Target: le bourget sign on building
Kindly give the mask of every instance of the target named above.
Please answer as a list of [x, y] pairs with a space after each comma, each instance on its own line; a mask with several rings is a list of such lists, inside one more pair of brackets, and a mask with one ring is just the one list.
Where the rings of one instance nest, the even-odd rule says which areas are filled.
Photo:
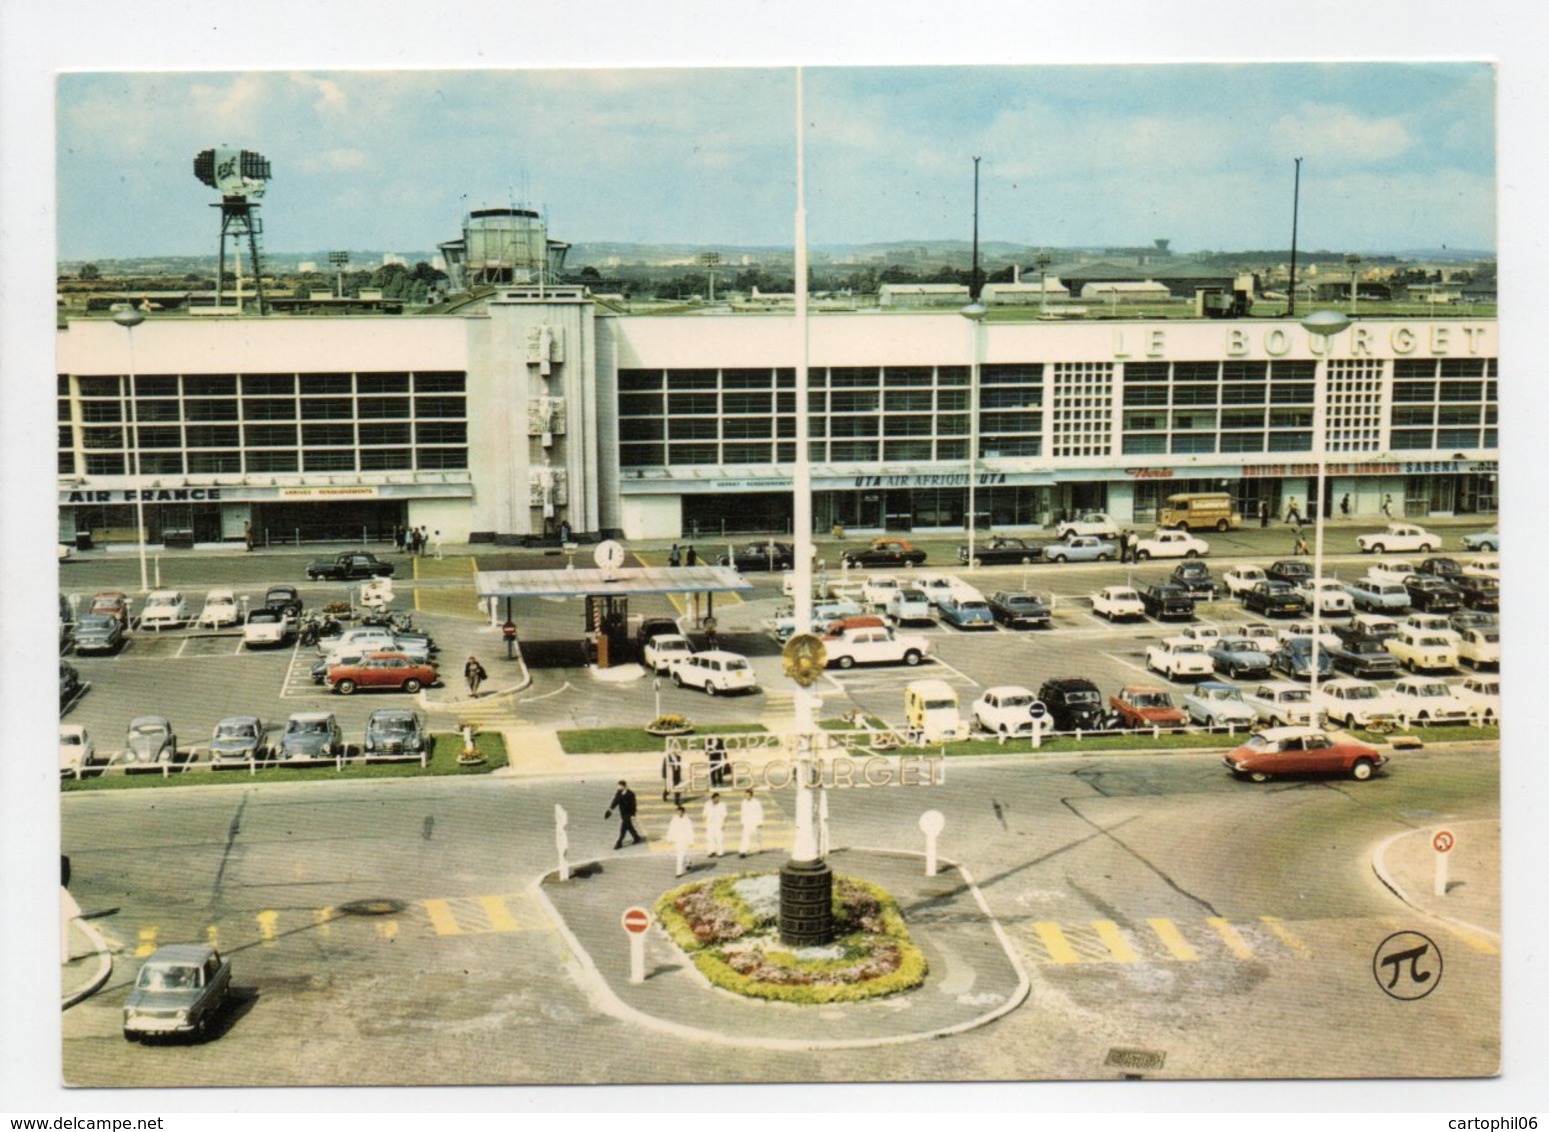
[[[709, 762], [688, 760], [687, 755], [707, 756], [707, 742], [717, 740], [725, 750], [732, 791], [758, 787], [772, 790], [781, 789], [803, 778], [807, 787], [826, 789], [935, 786], [945, 782], [945, 758], [937, 753], [880, 754], [873, 745], [884, 737], [871, 731], [825, 732], [811, 736], [812, 749], [804, 754], [801, 749], [802, 736], [786, 733], [743, 733], [723, 735], [672, 736], [666, 739], [666, 751], [684, 756], [691, 790], [709, 789]], [[779, 754], [758, 766], [743, 757], [756, 752]], [[886, 735], [887, 741], [898, 742], [897, 736]]]

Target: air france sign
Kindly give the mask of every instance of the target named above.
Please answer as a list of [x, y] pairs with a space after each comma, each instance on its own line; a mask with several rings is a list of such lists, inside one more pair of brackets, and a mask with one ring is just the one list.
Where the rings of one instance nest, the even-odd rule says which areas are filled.
[[[1401, 323], [1356, 324], [1336, 341], [1314, 334], [1295, 324], [1260, 327], [1233, 326], [1224, 329], [1224, 353], [1227, 358], [1286, 357], [1301, 347], [1311, 357], [1325, 357], [1336, 351], [1346, 357], [1412, 356], [1482, 356], [1494, 346], [1487, 326], [1464, 323], [1429, 323], [1419, 326]], [[1112, 356], [1119, 361], [1135, 358], [1163, 359], [1170, 356], [1167, 328], [1155, 327], [1146, 329], [1117, 328], [1113, 331]]]
[[70, 504], [101, 504], [147, 502], [219, 502], [222, 497], [220, 487], [169, 489], [171, 488], [100, 490], [70, 490], [63, 502]]

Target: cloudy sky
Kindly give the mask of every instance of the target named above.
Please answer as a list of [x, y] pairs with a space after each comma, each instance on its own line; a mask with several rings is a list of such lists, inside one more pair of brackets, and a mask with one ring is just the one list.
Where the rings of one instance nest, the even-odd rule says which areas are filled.
[[[816, 245], [969, 237], [974, 156], [981, 156], [981, 237], [1039, 245], [1142, 244], [1163, 236], [1178, 250], [1284, 247], [1289, 243], [1294, 157], [1302, 157], [1302, 247], [1374, 251], [1443, 246], [1492, 249], [1496, 246], [1494, 68], [1481, 63], [1349, 63], [1330, 64], [816, 67], [805, 70], [809, 237]], [[195, 153], [221, 143], [256, 149], [271, 158], [274, 175], [262, 207], [266, 245], [272, 251], [426, 250], [455, 235], [466, 209], [518, 202], [546, 209], [554, 236], [567, 240], [746, 245], [790, 244], [794, 201], [795, 70], [789, 68], [730, 67], [714, 69], [172, 71], [65, 73], [57, 84], [58, 253], [63, 260], [211, 251], [218, 228], [212, 191], [192, 177]]]

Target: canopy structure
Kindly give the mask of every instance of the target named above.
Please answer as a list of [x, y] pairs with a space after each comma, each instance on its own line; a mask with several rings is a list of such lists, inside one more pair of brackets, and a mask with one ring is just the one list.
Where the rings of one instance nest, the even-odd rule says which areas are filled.
[[750, 591], [754, 587], [732, 567], [699, 565], [674, 567], [622, 567], [614, 570], [578, 569], [481, 571], [475, 575], [479, 598], [517, 598], [619, 596], [659, 593], [717, 593]]

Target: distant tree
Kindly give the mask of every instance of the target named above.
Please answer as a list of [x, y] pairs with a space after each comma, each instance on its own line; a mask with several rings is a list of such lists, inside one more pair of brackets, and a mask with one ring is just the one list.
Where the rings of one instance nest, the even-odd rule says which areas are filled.
[[579, 273], [579, 278], [587, 280], [597, 280], [601, 278], [601, 274], [595, 266], [587, 265], [582, 268]]
[[78, 278], [83, 281], [95, 281], [100, 279], [100, 269], [96, 263], [86, 263], [79, 269]]

